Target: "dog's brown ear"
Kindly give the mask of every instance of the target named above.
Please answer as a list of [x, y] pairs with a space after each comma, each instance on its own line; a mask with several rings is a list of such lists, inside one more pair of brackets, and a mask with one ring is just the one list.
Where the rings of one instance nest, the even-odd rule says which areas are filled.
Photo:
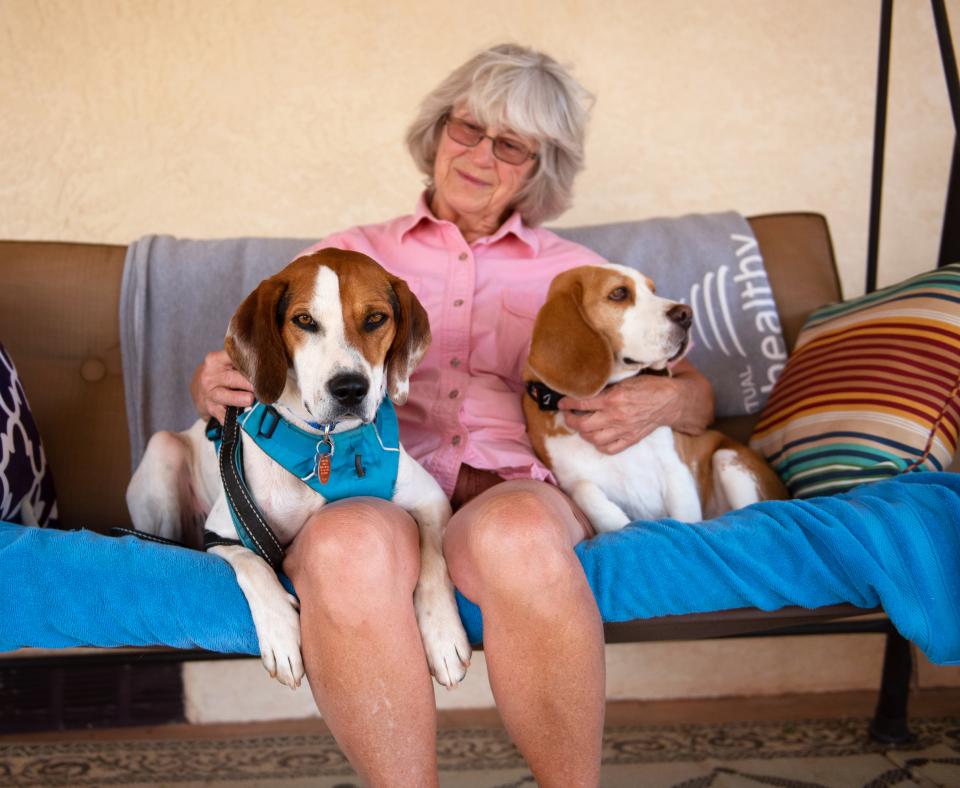
[[558, 279], [551, 287], [547, 300], [538, 313], [534, 326], [528, 363], [529, 370], [549, 387], [565, 395], [583, 399], [596, 395], [606, 384], [612, 370], [612, 352], [605, 337], [588, 322], [583, 311], [583, 283], [571, 278]]
[[263, 281], [242, 303], [230, 321], [225, 339], [224, 346], [234, 366], [252, 382], [256, 399], [269, 404], [280, 398], [286, 382], [289, 362], [281, 334], [281, 328], [284, 317], [282, 304], [287, 288], [287, 282], [275, 276]]
[[405, 404], [409, 391], [409, 377], [422, 359], [428, 348], [431, 340], [431, 335], [428, 315], [405, 281], [389, 274], [389, 279], [395, 298], [395, 312], [396, 332], [387, 356], [387, 377], [388, 391], [391, 401], [398, 405]]

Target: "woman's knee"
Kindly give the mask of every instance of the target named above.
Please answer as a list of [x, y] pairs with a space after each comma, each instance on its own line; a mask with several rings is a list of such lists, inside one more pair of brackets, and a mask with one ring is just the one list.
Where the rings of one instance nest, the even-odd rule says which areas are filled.
[[557, 490], [542, 482], [505, 482], [472, 501], [456, 513], [450, 522], [444, 542], [444, 550], [453, 581], [469, 596], [467, 587], [494, 581], [501, 585], [514, 584], [525, 586], [549, 584], [566, 581], [578, 565], [572, 549], [579, 525], [564, 497]]
[[372, 599], [384, 592], [412, 593], [419, 571], [419, 540], [416, 524], [408, 513], [388, 502], [378, 499], [353, 499], [328, 505], [309, 519], [288, 550], [284, 568], [296, 585], [298, 593], [315, 592], [329, 598]]

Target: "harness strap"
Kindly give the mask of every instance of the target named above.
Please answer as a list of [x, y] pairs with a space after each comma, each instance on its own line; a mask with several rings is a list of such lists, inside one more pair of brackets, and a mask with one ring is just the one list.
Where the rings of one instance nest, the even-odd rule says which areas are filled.
[[245, 544], [240, 540], [220, 536], [209, 530], [204, 530], [203, 536], [204, 544], [204, 550], [209, 550], [209, 548], [216, 546], [242, 546]]
[[274, 570], [279, 570], [284, 556], [284, 550], [251, 497], [243, 477], [242, 444], [240, 440], [237, 420], [238, 408], [227, 406], [223, 429], [223, 439], [219, 455], [220, 473], [230, 511], [238, 532], [246, 545], [267, 561]]
[[131, 527], [124, 527], [116, 526], [109, 529], [111, 535], [118, 536], [123, 536], [127, 535], [134, 536], [140, 539], [161, 544], [184, 547], [183, 543], [154, 534], [138, 530]]
[[[116, 526], [109, 529], [111, 536], [133, 536], [143, 540], [171, 546], [186, 547], [182, 542], [139, 530], [131, 527], [122, 527]], [[209, 530], [204, 530], [203, 534], [204, 544], [204, 551], [214, 546], [243, 546], [242, 540], [222, 537]]]

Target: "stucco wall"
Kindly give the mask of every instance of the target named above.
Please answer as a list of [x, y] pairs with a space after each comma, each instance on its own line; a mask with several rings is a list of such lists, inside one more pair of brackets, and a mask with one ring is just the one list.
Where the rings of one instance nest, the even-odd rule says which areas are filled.
[[[355, 223], [379, 220], [410, 210], [421, 183], [400, 142], [417, 102], [442, 76], [479, 48], [505, 40], [530, 43], [575, 66], [575, 73], [598, 97], [576, 205], [559, 223], [575, 224], [734, 208], [746, 213], [809, 209], [828, 215], [848, 295], [862, 290], [866, 240], [879, 4], [874, 0], [720, 0], [572, 2], [493, 0], [474, 6], [430, 0], [414, 4], [365, 0], [343, 3], [291, 0], [0, 0], [0, 237], [119, 242], [157, 231], [196, 237], [254, 234], [314, 236]], [[927, 0], [900, 0], [894, 22], [888, 169], [881, 254], [881, 280], [886, 283], [935, 263], [953, 130]], [[960, 0], [947, 4], [957, 20]]]

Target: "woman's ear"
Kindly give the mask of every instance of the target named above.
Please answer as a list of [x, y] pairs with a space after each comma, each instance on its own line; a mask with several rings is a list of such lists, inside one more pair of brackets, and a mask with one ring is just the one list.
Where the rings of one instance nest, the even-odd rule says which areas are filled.
[[387, 377], [388, 391], [391, 401], [398, 405], [405, 404], [409, 391], [409, 377], [422, 359], [428, 348], [431, 340], [431, 335], [428, 315], [405, 281], [389, 274], [389, 279], [395, 298], [395, 314], [396, 332], [387, 356]]
[[612, 352], [605, 337], [587, 321], [583, 308], [583, 284], [574, 278], [564, 274], [554, 280], [546, 301], [539, 311], [534, 325], [528, 364], [528, 369], [549, 387], [564, 395], [582, 399], [594, 396], [606, 385], [612, 371]]
[[225, 348], [234, 366], [252, 382], [256, 399], [269, 405], [279, 399], [286, 384], [289, 362], [281, 333], [284, 318], [287, 282], [275, 277], [263, 281], [242, 303], [230, 321], [224, 343]]

